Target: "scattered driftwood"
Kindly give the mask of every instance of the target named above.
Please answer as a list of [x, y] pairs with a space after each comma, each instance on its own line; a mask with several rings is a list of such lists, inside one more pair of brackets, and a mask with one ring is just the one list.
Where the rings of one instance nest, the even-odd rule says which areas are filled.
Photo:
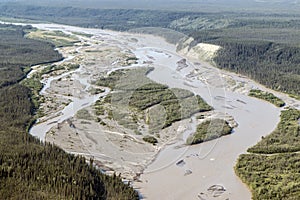
[[210, 192], [213, 196], [214, 197], [218, 197], [222, 195], [226, 190], [224, 186], [220, 185], [213, 185], [207, 189], [209, 193]]
[[187, 171], [186, 169], [184, 176], [186, 176], [192, 174], [192, 171], [188, 169]]
[[177, 162], [176, 165], [176, 166], [181, 167], [182, 167], [186, 164], [184, 160], [181, 160]]
[[177, 64], [177, 69], [175, 70], [179, 71], [184, 68], [188, 67], [187, 62], [187, 60], [186, 59], [182, 59], [178, 61]]
[[247, 103], [239, 99], [238, 99], [236, 101], [244, 104], [248, 104]]
[[57, 123], [57, 129], [61, 129], [64, 123], [67, 123], [68, 124], [70, 128], [75, 129], [76, 129], [76, 127], [73, 123], [71, 118], [70, 118], [68, 119], [67, 119], [60, 123]]
[[143, 61], [143, 64], [153, 64], [153, 61]]
[[[206, 198], [211, 199], [211, 197], [216, 198], [220, 197], [225, 191], [226, 193], [226, 190], [224, 186], [220, 185], [214, 185], [210, 186], [207, 190], [208, 192], [206, 193], [202, 192], [198, 194], [198, 198], [201, 200], [206, 200], [208, 199]], [[224, 200], [229, 200], [229, 198], [227, 198]]]
[[201, 196], [205, 194], [201, 192], [198, 196], [199, 199], [202, 200], [207, 200]]
[[71, 119], [67, 119], [66, 121], [68, 124], [70, 128], [74, 128], [75, 129], [76, 128]]

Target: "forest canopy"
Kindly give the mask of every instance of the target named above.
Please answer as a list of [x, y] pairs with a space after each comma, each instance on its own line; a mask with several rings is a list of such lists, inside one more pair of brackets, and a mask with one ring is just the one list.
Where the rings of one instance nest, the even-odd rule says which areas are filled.
[[[254, 12], [233, 12], [228, 3], [226, 13], [214, 8], [214, 12], [208, 13], [209, 9], [204, 12], [173, 11], [167, 10], [115, 9], [85, 8], [54, 5], [50, 7], [9, 3], [0, 4], [0, 12], [3, 17], [13, 18], [17, 21], [21, 18], [32, 20], [48, 21], [73, 25], [123, 31], [146, 27], [160, 27], [175, 30], [194, 38], [194, 42], [190, 43], [190, 48], [201, 42], [219, 45], [222, 47], [213, 60], [217, 67], [245, 75], [273, 89], [289, 93], [296, 97], [300, 95], [300, 24], [299, 5], [294, 5], [294, 1], [260, 1], [261, 5], [273, 5], [271, 11], [262, 7]], [[18, 59], [13, 57], [15, 61], [9, 60], [0, 64], [1, 75], [0, 90], [1, 94], [0, 125], [0, 147], [1, 185], [0, 194], [5, 198], [34, 198], [53, 197], [54, 192], [48, 184], [53, 185], [62, 197], [73, 198], [70, 193], [75, 194], [78, 199], [98, 194], [103, 198], [127, 198], [121, 194], [127, 194], [129, 199], [136, 199], [136, 193], [130, 188], [123, 185], [118, 177], [108, 177], [98, 173], [94, 179], [91, 175], [95, 172], [84, 163], [84, 159], [71, 156], [56, 147], [41, 144], [26, 133], [24, 124], [28, 124], [32, 118], [32, 111], [34, 107], [28, 99], [31, 95], [27, 88], [17, 83], [25, 76], [25, 66], [40, 62], [31, 57], [27, 63], [17, 63]], [[265, 138], [257, 145], [248, 150], [254, 154], [244, 154], [239, 158], [236, 168], [236, 172], [249, 186], [253, 192], [253, 199], [297, 199], [299, 195], [299, 153], [295, 153], [299, 148], [299, 125], [293, 116], [298, 116], [294, 110], [282, 111], [282, 120], [279, 127], [269, 136]], [[78, 175], [76, 181], [87, 178], [94, 183], [90, 187], [83, 182], [81, 188], [73, 185], [69, 175], [73, 173]], [[17, 55], [33, 55], [40, 52], [48, 51], [44, 49], [34, 52], [39, 46], [35, 48], [15, 48]], [[4, 37], [16, 35], [20, 27], [12, 27], [8, 26], [0, 31], [5, 31]], [[13, 44], [5, 44], [9, 40], [1, 37], [0, 50], [4, 50], [5, 56]], [[73, 163], [57, 170], [54, 165], [56, 161], [67, 163]], [[50, 159], [45, 171], [39, 171], [37, 166], [45, 166], [46, 158]], [[33, 45], [34, 41], [17, 37], [20, 41], [27, 42]], [[49, 180], [51, 174], [60, 177], [54, 181]], [[33, 170], [27, 170], [24, 176], [19, 172], [27, 167]], [[43, 58], [41, 62], [51, 62], [50, 58]], [[52, 51], [53, 60], [60, 58]], [[95, 184], [101, 185], [100, 190], [96, 192]], [[292, 12], [287, 12], [287, 7], [291, 8]], [[35, 163], [34, 159], [38, 158], [39, 162]], [[81, 174], [75, 170], [82, 170]], [[16, 180], [23, 180], [22, 184]]]
[[108, 176], [97, 170], [92, 164], [94, 160], [90, 160], [90, 164], [87, 164], [85, 158], [68, 154], [58, 147], [54, 145], [41, 143], [38, 139], [33, 138], [26, 130], [33, 120], [33, 115], [36, 108], [32, 102], [32, 98], [31, 90], [18, 82], [25, 77], [29, 66], [37, 64], [57, 61], [62, 59], [61, 55], [56, 51], [53, 50], [53, 45], [51, 44], [26, 38], [24, 38], [25, 30], [31, 27], [25, 27], [9, 25], [0, 25], [0, 49], [1, 53], [0, 78], [1, 82], [0, 89], [0, 193], [1, 199], [112, 199], [138, 199], [138, 194], [130, 186], [123, 183], [121, 177], [117, 176]]

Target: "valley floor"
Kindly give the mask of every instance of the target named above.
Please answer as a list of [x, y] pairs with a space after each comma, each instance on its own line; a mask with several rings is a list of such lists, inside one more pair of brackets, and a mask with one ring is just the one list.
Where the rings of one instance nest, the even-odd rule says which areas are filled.
[[[31, 130], [31, 134], [38, 137], [42, 140], [56, 144], [68, 152], [83, 155], [89, 158], [94, 158], [96, 164], [108, 173], [122, 173], [122, 177], [132, 181], [134, 187], [138, 189], [145, 199], [242, 199], [251, 199], [251, 194], [249, 190], [234, 173], [234, 166], [239, 155], [246, 152], [247, 148], [255, 144], [264, 136], [272, 132], [279, 121], [279, 116], [281, 109], [267, 102], [247, 96], [250, 89], [257, 88], [271, 92], [285, 101], [288, 106], [300, 108], [300, 103], [284, 94], [272, 91], [245, 77], [219, 70], [189, 53], [181, 54], [177, 52], [175, 45], [169, 44], [163, 39], [155, 36], [129, 33], [124, 33], [95, 29], [89, 29], [53, 24], [32, 24], [36, 28], [52, 31], [58, 30], [78, 37], [80, 41], [69, 47], [62, 47], [58, 49], [66, 59], [56, 65], [71, 63], [79, 64], [81, 68], [71, 71], [63, 71], [57, 74], [44, 75], [45, 86], [41, 93], [46, 98], [41, 108], [45, 114]], [[229, 121], [235, 128], [233, 134], [215, 140], [192, 146], [185, 146], [185, 140], [189, 134], [193, 133], [199, 121], [195, 116], [175, 123], [171, 126], [160, 131], [158, 144], [154, 145], [144, 142], [139, 135], [109, 119], [101, 119], [105, 125], [96, 121], [93, 104], [101, 97], [110, 93], [110, 89], [106, 87], [99, 87], [95, 83], [99, 77], [104, 76], [118, 69], [141, 67], [154, 67], [153, 71], [148, 74], [149, 78], [159, 83], [168, 85], [169, 87], [187, 89], [200, 96], [215, 109], [202, 115], [207, 118], [221, 117]], [[32, 74], [40, 70], [45, 66], [35, 66]], [[90, 91], [98, 88], [104, 92], [95, 94]], [[86, 116], [79, 115], [81, 109], [85, 110]], [[93, 37], [88, 37], [78, 33], [89, 34]], [[183, 59], [186, 59], [185, 65], [181, 65]]]

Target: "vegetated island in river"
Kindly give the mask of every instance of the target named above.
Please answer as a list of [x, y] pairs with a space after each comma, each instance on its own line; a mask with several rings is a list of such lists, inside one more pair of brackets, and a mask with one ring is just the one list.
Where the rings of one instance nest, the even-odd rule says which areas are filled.
[[[143, 140], [152, 144], [156, 144], [160, 138], [159, 131], [172, 125], [172, 123], [191, 117], [192, 115], [200, 112], [204, 112], [212, 110], [212, 107], [205, 102], [199, 95], [195, 95], [188, 90], [176, 88], [170, 88], [165, 85], [157, 83], [145, 76], [151, 72], [154, 68], [138, 67], [140, 68], [123, 69], [114, 71], [106, 77], [101, 77], [96, 83], [96, 85], [110, 87], [113, 91], [105, 97], [98, 100], [95, 105], [96, 113], [101, 120], [98, 120], [103, 123], [103, 119], [108, 118], [117, 121], [118, 123], [126, 128], [132, 129], [137, 136], [143, 136]], [[144, 132], [151, 134], [146, 136]], [[144, 130], [146, 126], [148, 129]], [[128, 98], [128, 101], [124, 100]]]
[[220, 137], [227, 135], [231, 133], [233, 128], [232, 128], [226, 120], [222, 119], [213, 119], [209, 120], [206, 120], [197, 126], [196, 132], [188, 137], [185, 144], [192, 145], [219, 138]]
[[[188, 12], [177, 13], [165, 11], [158, 12], [138, 10], [129, 10], [125, 13], [124, 10], [97, 10], [73, 8], [72, 7], [64, 8], [70, 15], [64, 17], [59, 7], [49, 9], [45, 7], [31, 6], [38, 12], [32, 12], [30, 8], [28, 13], [24, 13], [24, 7], [13, 5], [2, 6], [1, 15], [14, 16], [26, 18], [30, 15], [33, 19], [45, 19], [47, 16], [47, 20], [87, 27], [97, 27], [120, 30], [127, 30], [133, 28], [148, 26], [158, 26], [171, 28], [189, 33], [194, 39], [190, 46], [192, 47], [198, 43], [203, 42], [220, 45], [222, 48], [218, 53], [214, 61], [218, 67], [246, 75], [251, 78], [273, 89], [285, 92], [291, 93], [293, 98], [299, 98], [299, 56], [299, 31], [295, 31], [299, 28], [299, 16], [286, 14], [281, 16], [275, 13], [271, 14], [254, 13], [241, 16], [240, 13], [232, 13], [224, 18], [224, 13], [193, 13], [193, 17], [188, 17], [192, 14]], [[279, 196], [281, 190], [273, 190], [273, 196]], [[87, 18], [86, 12], [90, 12]], [[274, 185], [281, 183], [277, 181]], [[109, 16], [116, 16], [113, 19]], [[104, 19], [99, 22], [99, 18]], [[176, 18], [172, 17], [176, 14]], [[126, 23], [129, 21], [134, 23]]]
[[86, 163], [85, 158], [68, 154], [58, 147], [47, 143], [42, 143], [38, 140], [34, 138], [26, 131], [30, 125], [34, 114], [37, 109], [33, 103], [31, 90], [27, 87], [19, 83], [26, 75], [30, 71], [26, 67], [41, 63], [58, 61], [62, 59], [61, 55], [56, 51], [53, 50], [54, 46], [49, 43], [26, 38], [24, 38], [25, 32], [29, 27], [25, 27], [9, 25], [0, 25], [1, 62], [0, 67], [1, 71], [0, 94], [0, 138], [0, 195], [2, 199], [138, 199], [138, 194], [130, 187], [122, 182], [121, 178], [117, 176], [107, 176], [102, 173], [93, 166], [93, 160], [90, 160], [90, 164]]
[[273, 104], [278, 107], [283, 107], [285, 104], [285, 102], [279, 98], [274, 95], [273, 93], [267, 92], [257, 89], [251, 89], [249, 93], [249, 96], [255, 97], [269, 102]]

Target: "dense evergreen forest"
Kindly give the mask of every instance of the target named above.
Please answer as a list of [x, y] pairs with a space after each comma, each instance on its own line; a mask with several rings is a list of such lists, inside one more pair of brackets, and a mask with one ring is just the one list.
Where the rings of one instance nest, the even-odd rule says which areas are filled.
[[22, 27], [12, 27], [9, 25], [1, 25], [0, 29], [1, 33], [0, 42], [0, 67], [1, 71], [0, 76], [0, 87], [7, 86], [15, 83], [24, 78], [26, 74], [26, 70], [28, 70], [31, 65], [41, 63], [57, 61], [63, 58], [57, 52], [52, 50], [53, 46], [50, 44], [45, 44], [38, 41], [32, 40], [28, 40], [24, 38], [24, 32]]
[[[180, 11], [147, 10], [123, 9], [97, 9], [74, 7], [49, 7], [29, 5], [13, 3], [0, 3], [0, 12], [2, 16], [16, 18], [23, 18], [37, 20], [49, 21], [85, 27], [92, 27], [125, 31], [138, 28], [153, 27], [167, 28], [187, 34], [195, 39], [191, 46], [195, 45], [200, 42], [213, 43], [223, 47], [218, 53], [214, 60], [217, 67], [246, 75], [255, 80], [273, 89], [300, 96], [300, 43], [299, 39], [300, 35], [300, 14], [275, 13], [265, 14], [261, 12], [257, 13], [244, 13], [224, 12], [212, 13]], [[175, 41], [169, 38], [169, 41]]]
[[[108, 10], [67, 7], [50, 7], [23, 5], [11, 3], [0, 4], [0, 12], [2, 16], [7, 17], [49, 21], [85, 27], [93, 27], [117, 30], [121, 31], [144, 27], [162, 27], [182, 32], [194, 38], [190, 48], [200, 42], [215, 44], [222, 46], [214, 60], [217, 67], [246, 75], [270, 88], [300, 96], [300, 14], [277, 14], [219, 12], [210, 13], [138, 10], [112, 9]], [[31, 119], [34, 108], [28, 99], [30, 95], [28, 89], [18, 83], [24, 76], [26, 71], [24, 65], [11, 64], [9, 69], [6, 61], [5, 66], [2, 62], [0, 70], [6, 73], [1, 73], [1, 105], [0, 109], [1, 129], [1, 157], [0, 161], [2, 173], [0, 192], [8, 198], [18, 198], [19, 196], [11, 197], [13, 191], [25, 198], [29, 195], [39, 198], [52, 197], [58, 191], [62, 198], [72, 198], [67, 191], [76, 191], [75, 194], [95, 194], [95, 189], [82, 182], [83, 186], [77, 187], [73, 180], [66, 178], [55, 178], [57, 177], [72, 177], [68, 175], [76, 172], [78, 178], [75, 181], [90, 177], [90, 173], [97, 173], [100, 178], [92, 181], [101, 185], [100, 195], [112, 199], [112, 194], [116, 195], [119, 200], [122, 192], [136, 197], [133, 190], [121, 184], [118, 178], [111, 178], [98, 173], [83, 163], [84, 158], [79, 158], [66, 154], [58, 148], [53, 146], [40, 144], [26, 133], [24, 124], [28, 124]], [[240, 156], [236, 168], [236, 172], [252, 189], [254, 199], [297, 199], [299, 195], [299, 126], [297, 122], [299, 116], [293, 109], [282, 113], [282, 120], [277, 129], [269, 136], [265, 138], [257, 145], [248, 150], [253, 153]], [[55, 162], [73, 163], [55, 171]], [[44, 172], [37, 170], [46, 163], [45, 156], [49, 158], [49, 164]], [[19, 166], [29, 166], [26, 173], [20, 174]], [[52, 57], [26, 64], [26, 66], [39, 62], [51, 61]], [[33, 165], [33, 159], [41, 157], [39, 164]], [[46, 174], [56, 174], [51, 182]], [[49, 152], [53, 152], [56, 157], [50, 156]], [[84, 175], [77, 173], [79, 168]], [[111, 183], [119, 186], [112, 188]], [[15, 99], [10, 101], [7, 104], [7, 99]]]
[[111, 199], [138, 199], [137, 192], [127, 185], [124, 184], [119, 176], [108, 176], [102, 173], [92, 165], [93, 161], [87, 164], [85, 158], [68, 154], [58, 147], [51, 144], [45, 144], [34, 138], [26, 131], [28, 127], [33, 119], [33, 115], [36, 109], [31, 100], [31, 90], [20, 84], [19, 81], [26, 76], [29, 66], [40, 63], [57, 61], [62, 59], [61, 55], [56, 51], [53, 50], [53, 45], [45, 42], [24, 38], [24, 32], [27, 27], [7, 25], [0, 25], [0, 52], [1, 50], [0, 77], [1, 82], [0, 89], [0, 199]]
[[182, 17], [187, 14], [183, 12], [177, 12], [149, 11], [138, 10], [108, 9], [103, 10], [99, 9], [86, 9], [70, 7], [47, 7], [10, 4], [0, 5], [0, 13], [4, 16], [38, 20], [49, 21], [68, 24], [85, 27], [92, 27], [110, 29], [123, 31], [141, 27], [166, 27], [174, 20]]
[[[298, 21], [291, 21], [290, 25], [287, 23], [285, 31], [281, 31], [282, 23], [275, 23], [271, 25], [267, 21], [265, 26], [272, 26], [274, 28], [269, 30], [269, 35], [266, 33], [261, 33], [267, 28], [251, 28], [248, 26], [243, 30], [240, 28], [231, 28], [229, 34], [229, 29], [225, 30], [220, 30], [202, 31], [192, 34], [196, 41], [195, 44], [199, 42], [213, 43], [221, 46], [222, 48], [214, 59], [214, 61], [217, 67], [245, 75], [263, 84], [270, 88], [295, 95], [300, 95], [300, 43], [299, 39], [300, 34]], [[256, 32], [256, 35], [249, 36], [252, 32]], [[261, 21], [256, 26], [262, 26]]]

